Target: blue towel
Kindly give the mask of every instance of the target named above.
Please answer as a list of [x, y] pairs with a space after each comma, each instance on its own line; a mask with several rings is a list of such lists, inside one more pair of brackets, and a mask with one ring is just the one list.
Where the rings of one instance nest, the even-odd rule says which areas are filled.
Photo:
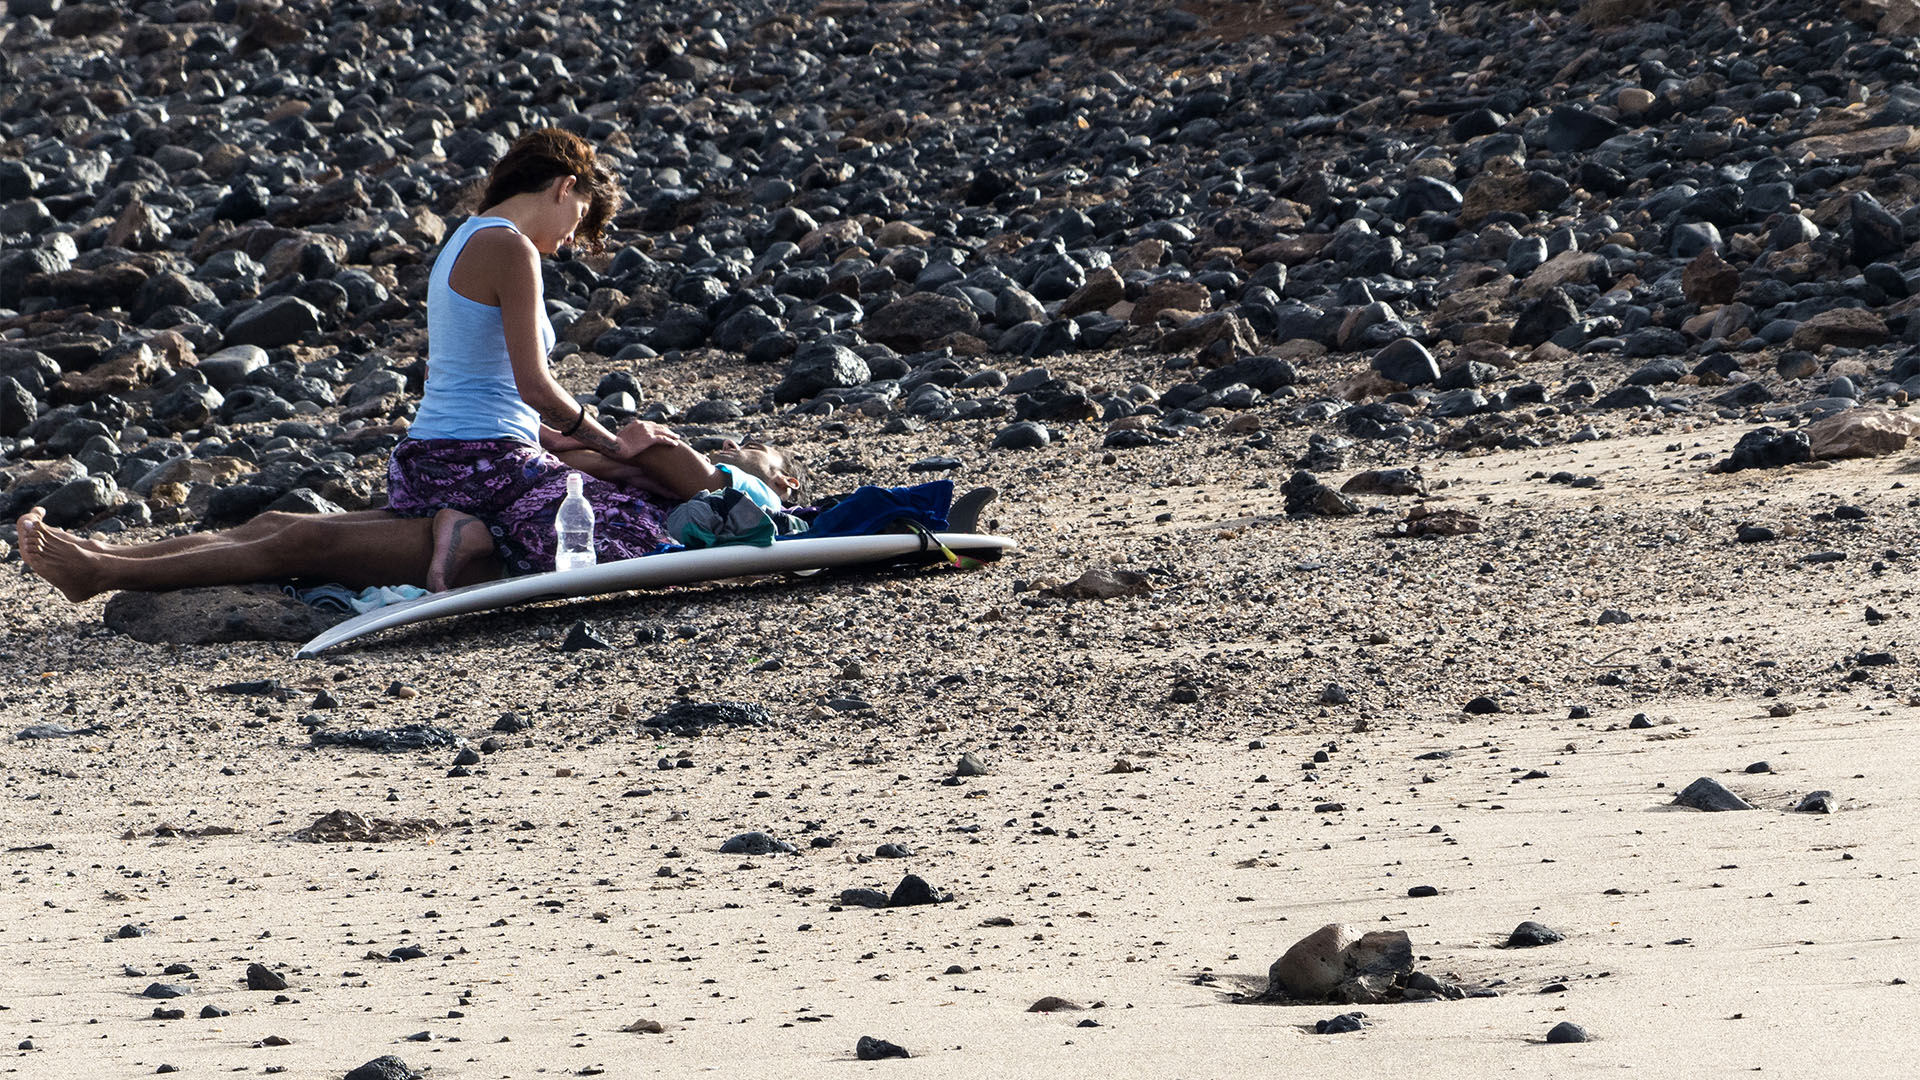
[[943, 479], [911, 486], [886, 488], [871, 485], [863, 486], [814, 518], [809, 529], [795, 538], [818, 538], [877, 534], [897, 521], [907, 521], [933, 532], [945, 531], [948, 523], [947, 513], [953, 498], [953, 483]]

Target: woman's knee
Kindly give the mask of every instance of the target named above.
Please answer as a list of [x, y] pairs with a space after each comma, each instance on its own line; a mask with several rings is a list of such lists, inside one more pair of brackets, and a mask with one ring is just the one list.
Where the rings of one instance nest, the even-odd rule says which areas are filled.
[[258, 538], [274, 534], [282, 531], [298, 522], [301, 518], [311, 516], [282, 511], [267, 511], [256, 515], [252, 518], [228, 531], [229, 535], [235, 538]]
[[343, 530], [356, 524], [336, 519], [339, 515], [286, 513], [276, 512], [270, 515], [265, 513], [259, 518], [274, 517], [274, 522], [266, 534], [277, 544], [291, 546], [297, 545], [321, 548], [338, 540]]

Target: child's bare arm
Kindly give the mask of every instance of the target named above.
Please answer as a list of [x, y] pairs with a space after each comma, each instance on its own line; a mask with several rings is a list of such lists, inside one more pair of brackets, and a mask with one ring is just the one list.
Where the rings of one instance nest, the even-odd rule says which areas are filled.
[[584, 448], [554, 451], [559, 458], [570, 467], [607, 482], [676, 501], [684, 501], [685, 497], [667, 488], [640, 466], [617, 461], [593, 450]]

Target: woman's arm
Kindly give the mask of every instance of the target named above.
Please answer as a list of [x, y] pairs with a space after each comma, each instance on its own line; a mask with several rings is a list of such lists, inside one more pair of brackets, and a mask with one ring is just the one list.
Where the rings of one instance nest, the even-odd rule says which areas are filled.
[[[499, 233], [498, 252], [481, 251], [500, 307], [507, 350], [519, 396], [538, 413], [541, 421], [567, 449], [589, 449], [617, 460], [626, 460], [661, 442], [675, 441], [670, 431], [656, 425], [635, 421], [624, 426], [617, 436], [588, 414], [549, 373], [540, 333], [540, 306], [543, 300], [538, 250], [523, 237], [501, 230], [486, 230]], [[555, 449], [542, 434], [543, 445]]]
[[585, 449], [584, 445], [574, 438], [560, 435], [557, 431], [543, 423], [539, 429], [539, 446], [551, 453], [558, 454]]

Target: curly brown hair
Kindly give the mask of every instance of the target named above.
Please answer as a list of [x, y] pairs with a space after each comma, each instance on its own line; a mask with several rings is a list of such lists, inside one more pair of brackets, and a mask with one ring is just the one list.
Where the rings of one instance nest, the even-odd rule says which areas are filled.
[[558, 128], [542, 128], [528, 132], [517, 139], [491, 170], [478, 197], [479, 208], [491, 207], [516, 195], [543, 191], [558, 177], [572, 176], [591, 202], [574, 235], [575, 243], [590, 251], [602, 247], [604, 229], [620, 206], [622, 194], [612, 175], [599, 163], [592, 145], [578, 136]]

